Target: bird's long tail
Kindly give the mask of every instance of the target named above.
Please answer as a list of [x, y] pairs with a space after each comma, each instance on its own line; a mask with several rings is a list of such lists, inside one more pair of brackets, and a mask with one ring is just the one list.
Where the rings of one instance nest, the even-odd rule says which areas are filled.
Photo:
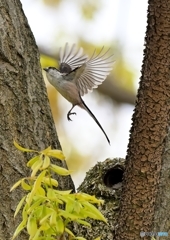
[[99, 122], [91, 111], [87, 106], [82, 99], [81, 97], [82, 102], [79, 106], [83, 109], [87, 111], [89, 114], [94, 120], [100, 128], [104, 134], [110, 146], [110, 141], [107, 135]]

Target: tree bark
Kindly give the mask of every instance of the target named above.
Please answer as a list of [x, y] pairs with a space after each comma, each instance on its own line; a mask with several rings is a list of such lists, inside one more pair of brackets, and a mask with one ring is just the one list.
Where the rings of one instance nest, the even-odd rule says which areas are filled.
[[[11, 193], [9, 191], [12, 185], [21, 178], [28, 175], [28, 171], [26, 167], [26, 163], [30, 155], [19, 151], [14, 147], [13, 142], [14, 138], [21, 146], [37, 150], [41, 150], [51, 145], [54, 149], [61, 149], [61, 147], [56, 132], [47, 96], [46, 89], [42, 75], [39, 57], [39, 53], [32, 33], [30, 29], [26, 18], [23, 12], [21, 4], [19, 0], [0, 0], [0, 30], [1, 34], [0, 43], [0, 114], [1, 118], [0, 125], [0, 157], [1, 161], [0, 166], [0, 232], [0, 239], [10, 239], [18, 222], [13, 219], [14, 211], [19, 200], [23, 194], [19, 188]], [[61, 188], [66, 189], [73, 189], [74, 187], [70, 177], [66, 177], [64, 181], [60, 181]], [[28, 239], [28, 236], [22, 234], [18, 239]], [[60, 165], [67, 166], [64, 162], [59, 161]]]
[[[167, 200], [168, 191], [170, 191], [170, 184], [167, 185], [166, 191], [160, 190], [159, 186], [160, 176], [164, 179], [165, 186], [169, 176], [166, 171], [165, 166], [161, 172], [162, 163], [168, 161], [167, 156], [165, 159], [165, 153], [169, 147], [167, 137], [169, 125], [169, 114], [170, 106], [169, 102], [170, 96], [170, 0], [149, 0], [148, 15], [148, 23], [145, 41], [146, 40], [140, 85], [138, 93], [138, 99], [133, 117], [133, 121], [126, 162], [126, 168], [124, 176], [123, 191], [122, 195], [120, 216], [118, 226], [116, 240], [135, 240], [140, 239], [140, 232], [160, 232], [159, 223], [164, 219], [164, 228], [160, 227], [165, 233], [169, 228], [168, 222], [170, 218], [170, 210], [163, 206], [164, 210], [158, 215], [163, 214], [157, 221], [155, 227], [153, 222], [156, 218], [159, 210], [162, 198], [165, 197]], [[157, 211], [155, 207], [156, 202], [159, 208]], [[161, 193], [164, 192], [163, 196], [158, 196]], [[145, 236], [144, 239], [151, 239]], [[164, 199], [164, 203], [168, 202]]]

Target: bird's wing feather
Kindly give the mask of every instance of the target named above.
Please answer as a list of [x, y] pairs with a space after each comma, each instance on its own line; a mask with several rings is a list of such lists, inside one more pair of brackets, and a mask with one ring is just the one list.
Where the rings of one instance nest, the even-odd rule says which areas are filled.
[[113, 63], [113, 55], [108, 55], [109, 50], [104, 53], [103, 54], [103, 50], [104, 48], [103, 47], [99, 53], [100, 54], [95, 55], [95, 50], [91, 58], [86, 61], [77, 71], [75, 77], [73, 81], [75, 82], [77, 86], [81, 96], [82, 96], [88, 92], [93, 90], [93, 88], [97, 88], [106, 78], [109, 74], [112, 69]]
[[83, 49], [81, 48], [77, 49], [76, 45], [74, 44], [71, 46], [68, 45], [68, 43], [66, 43], [64, 48], [60, 48], [59, 52], [60, 60], [60, 67], [64, 64], [68, 64], [71, 69], [72, 72], [74, 69], [79, 67], [83, 65], [86, 61], [88, 57], [84, 54], [83, 53]]

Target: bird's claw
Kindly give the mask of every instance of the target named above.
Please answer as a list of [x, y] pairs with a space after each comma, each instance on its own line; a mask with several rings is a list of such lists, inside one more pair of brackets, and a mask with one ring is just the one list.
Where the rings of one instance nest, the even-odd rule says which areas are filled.
[[72, 120], [68, 114], [67, 117], [68, 121], [72, 121]]
[[68, 121], [72, 121], [72, 118], [71, 120], [70, 115], [76, 115], [76, 113], [75, 112], [71, 112], [67, 114], [67, 117]]

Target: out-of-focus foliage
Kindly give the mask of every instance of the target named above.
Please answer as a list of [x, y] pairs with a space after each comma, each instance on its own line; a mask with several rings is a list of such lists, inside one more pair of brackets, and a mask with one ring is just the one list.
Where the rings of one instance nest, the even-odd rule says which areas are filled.
[[101, 2], [98, 0], [99, 1], [83, 0], [79, 2], [82, 2], [81, 11], [82, 11], [82, 15], [88, 20], [89, 20], [93, 19], [94, 15], [101, 7]]
[[71, 168], [73, 170], [72, 175], [76, 174], [77, 171], [81, 171], [83, 169], [84, 171], [88, 170], [88, 164], [89, 166], [88, 159], [91, 160], [91, 155], [87, 153], [87, 154], [82, 156], [77, 150], [74, 146], [73, 144], [72, 146], [69, 147], [71, 147], [71, 151], [69, 153], [69, 157], [67, 161], [67, 162], [69, 169]]
[[119, 58], [119, 59], [115, 61], [114, 66], [114, 75], [115, 79], [118, 79], [118, 84], [122, 86], [122, 87], [127, 89], [130, 90], [134, 89], [134, 71], [132, 71], [131, 67], [126, 63], [122, 57]]
[[46, 56], [41, 54], [40, 62], [43, 69], [44, 68], [50, 66], [54, 67], [58, 67], [58, 63], [57, 60], [48, 56]]
[[44, 3], [50, 6], [54, 6], [58, 5], [61, 1], [62, 0], [42, 0]]
[[63, 1], [71, 1], [76, 2], [79, 6], [80, 12], [81, 10], [82, 17], [84, 17], [84, 19], [89, 20], [93, 19], [96, 12], [100, 10], [102, 6], [100, 0], [96, 1], [88, 0], [43, 0], [43, 2], [47, 5], [52, 7], [57, 6]]
[[58, 93], [55, 88], [51, 86], [48, 83], [47, 88], [47, 90], [50, 103], [52, 113], [55, 123], [57, 123], [61, 118], [61, 112], [59, 111], [58, 104]]

